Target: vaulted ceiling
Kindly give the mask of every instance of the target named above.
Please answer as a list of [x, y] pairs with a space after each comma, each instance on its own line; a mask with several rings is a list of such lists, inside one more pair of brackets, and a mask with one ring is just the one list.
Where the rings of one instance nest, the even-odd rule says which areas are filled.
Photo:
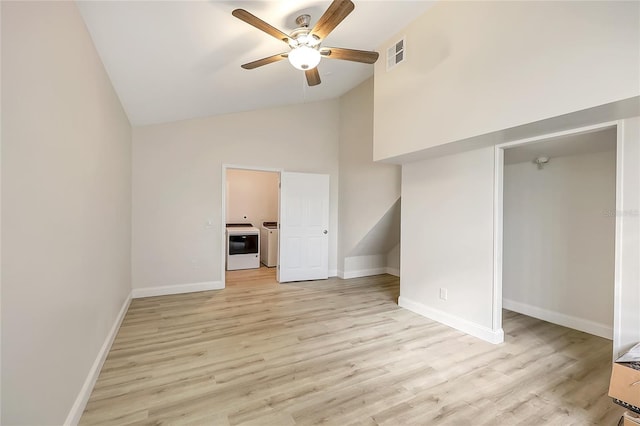
[[[323, 84], [313, 87], [306, 86], [304, 72], [294, 69], [286, 60], [251, 70], [240, 69], [241, 64], [288, 50], [286, 45], [232, 16], [232, 9], [243, 8], [286, 33], [296, 28], [295, 18], [302, 13], [311, 14], [311, 27], [329, 6], [331, 1], [79, 1], [79, 8], [101, 58], [131, 122], [134, 126], [328, 99], [340, 96], [373, 74], [373, 65], [324, 58], [318, 67]], [[365, 50], [374, 50], [432, 5], [430, 1], [355, 1], [356, 8], [326, 39], [324, 45]], [[379, 60], [385, 60], [383, 51]]]

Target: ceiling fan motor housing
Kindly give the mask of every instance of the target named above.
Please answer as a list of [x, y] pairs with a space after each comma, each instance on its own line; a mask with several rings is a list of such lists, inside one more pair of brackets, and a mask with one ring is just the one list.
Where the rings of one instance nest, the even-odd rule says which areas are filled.
[[320, 45], [320, 39], [309, 33], [312, 31], [307, 27], [299, 27], [291, 32], [289, 39], [289, 44], [291, 48], [296, 48], [302, 46], [306, 46], [310, 47], [315, 48]]
[[306, 14], [301, 14], [303, 15], [298, 16], [295, 21], [299, 28], [300, 27], [304, 27], [308, 28], [310, 23], [310, 15]]

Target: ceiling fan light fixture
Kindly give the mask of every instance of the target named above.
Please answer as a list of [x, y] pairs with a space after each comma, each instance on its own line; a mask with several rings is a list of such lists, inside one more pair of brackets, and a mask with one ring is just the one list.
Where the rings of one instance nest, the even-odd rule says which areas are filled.
[[319, 50], [303, 45], [298, 47], [294, 48], [289, 52], [288, 59], [291, 64], [297, 69], [304, 71], [315, 68], [319, 64], [321, 57]]

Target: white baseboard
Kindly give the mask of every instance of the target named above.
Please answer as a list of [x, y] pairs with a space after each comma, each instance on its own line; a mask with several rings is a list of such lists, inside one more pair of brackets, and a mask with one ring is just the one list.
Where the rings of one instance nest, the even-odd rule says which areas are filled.
[[186, 293], [224, 289], [224, 284], [220, 281], [213, 281], [209, 282], [202, 282], [198, 283], [182, 284], [142, 288], [134, 288], [132, 291], [132, 296], [134, 299], [139, 298]]
[[398, 300], [398, 305], [413, 312], [478, 338], [491, 343], [496, 344], [504, 342], [504, 333], [502, 329], [495, 331], [489, 328], [456, 316], [427, 306], [404, 297], [400, 296]]
[[380, 268], [375, 268], [359, 270], [349, 271], [337, 270], [337, 276], [342, 279], [347, 279], [364, 277], [377, 275], [384, 274], [388, 274], [393, 275], [399, 277], [400, 273], [399, 269], [395, 268], [385, 267], [378, 267]]
[[330, 271], [329, 269], [328, 276], [330, 277], [334, 277], [339, 276], [339, 271], [336, 269], [331, 269]]
[[536, 318], [559, 325], [588, 333], [611, 340], [613, 336], [613, 331], [612, 327], [601, 323], [553, 311], [523, 303], [504, 298], [503, 301], [503, 308], [512, 311]]
[[386, 273], [392, 275], [397, 276], [395, 277], [400, 277], [400, 269], [398, 268], [386, 267]]
[[387, 269], [386, 267], [380, 267], [378, 268], [364, 269], [360, 270], [342, 271], [338, 271], [338, 276], [343, 279], [347, 279], [364, 277], [378, 275], [386, 273]]
[[83, 413], [92, 391], [94, 387], [100, 372], [126, 313], [132, 299], [132, 294], [130, 293], [125, 300], [120, 310], [112, 327], [107, 335], [103, 344], [93, 364], [90, 369], [83, 385], [64, 423], [65, 426], [70, 425], [77, 425]]

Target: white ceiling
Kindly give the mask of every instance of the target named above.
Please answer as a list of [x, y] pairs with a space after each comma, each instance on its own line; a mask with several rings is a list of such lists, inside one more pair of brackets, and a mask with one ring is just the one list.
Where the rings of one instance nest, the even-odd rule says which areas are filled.
[[[230, 15], [233, 9], [243, 8], [286, 33], [295, 28], [295, 17], [302, 13], [311, 14], [311, 27], [329, 5], [331, 1], [285, 0], [281, 1], [79, 1], [78, 5], [100, 56], [132, 124], [136, 126], [241, 111], [334, 98], [340, 96], [373, 74], [373, 65], [324, 58], [319, 66], [322, 84], [314, 87], [306, 86], [304, 72], [294, 69], [286, 60], [251, 70], [240, 69], [241, 64], [288, 50], [288, 46]], [[323, 45], [373, 51], [432, 5], [433, 1], [355, 1], [356, 8], [326, 39]], [[386, 59], [381, 51], [380, 61]]]
[[555, 158], [572, 155], [580, 155], [615, 150], [617, 138], [616, 127], [606, 129], [582, 134], [565, 136], [505, 149], [505, 164], [512, 164], [524, 162], [532, 162], [539, 157], [549, 157], [551, 161]]

